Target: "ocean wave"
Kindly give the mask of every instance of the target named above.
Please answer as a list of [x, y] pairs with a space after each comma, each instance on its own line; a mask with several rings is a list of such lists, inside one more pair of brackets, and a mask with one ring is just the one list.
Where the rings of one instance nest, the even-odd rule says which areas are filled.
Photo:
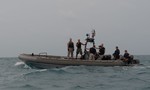
[[10, 85], [3, 85], [3, 87], [0, 87], [0, 89], [5, 90], [41, 90], [43, 89], [37, 86], [34, 86], [30, 84], [24, 84], [22, 83], [18, 85], [18, 83], [14, 83]]
[[87, 88], [80, 85], [77, 85], [72, 87], [71, 86], [70, 90], [76, 90], [85, 89]]
[[49, 72], [57, 74], [70, 74], [70, 71], [69, 73], [67, 68], [69, 67], [64, 67], [62, 68], [57, 68], [49, 69]]
[[23, 62], [16, 62], [15, 66], [25, 65], [25, 63]]
[[82, 74], [95, 73], [105, 73], [105, 68], [110, 69], [108, 67], [104, 67], [92, 66], [65, 66], [67, 67], [57, 68], [49, 69], [50, 73], [51, 72], [62, 74]]
[[63, 88], [63, 86], [59, 85], [52, 85], [53, 88]]
[[27, 72], [21, 75], [25, 76], [34, 75], [35, 75], [45, 72], [47, 72], [48, 69], [40, 69], [38, 70], [33, 70], [29, 72]]
[[125, 67], [122, 67], [123, 70], [129, 70], [129, 67], [123, 66]]
[[143, 72], [139, 72], [136, 74], [141, 75], [146, 75], [148, 73], [145, 71], [141, 71]]
[[31, 67], [30, 67], [23, 62], [16, 62], [14, 65], [14, 66], [26, 69], [31, 69]]
[[26, 84], [21, 86], [15, 87], [13, 88], [24, 90], [41, 90], [43, 88], [39, 88], [39, 87], [28, 84]]
[[150, 69], [150, 66], [147, 66], [148, 69]]
[[146, 65], [141, 65], [139, 66], [133, 66], [133, 69], [144, 69], [142, 70], [146, 69], [150, 69], [150, 66]]
[[143, 90], [150, 90], [150, 86], [148, 86], [143, 88], [141, 89]]
[[44, 72], [48, 70], [49, 69], [40, 69], [35, 71], [39, 72]]
[[61, 69], [68, 73], [73, 74], [83, 74], [92, 73], [103, 72], [102, 68], [95, 66], [71, 66], [62, 68]]
[[[37, 74], [45, 72], [53, 74], [73, 74], [82, 73], [82, 72], [79, 68], [78, 66], [78, 68], [75, 66], [76, 67], [72, 66], [68, 66], [60, 68], [56, 68], [46, 69], [33, 69], [27, 66], [26, 68], [30, 68], [30, 71], [32, 72], [28, 72], [22, 75], [24, 75], [24, 76]], [[25, 66], [24, 67], [25, 69]]]

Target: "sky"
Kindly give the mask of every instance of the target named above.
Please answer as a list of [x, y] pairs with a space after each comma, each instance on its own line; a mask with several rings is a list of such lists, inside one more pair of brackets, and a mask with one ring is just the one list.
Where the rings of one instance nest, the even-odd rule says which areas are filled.
[[106, 49], [106, 54], [111, 54], [115, 51], [115, 46], [118, 46], [121, 51], [121, 54], [123, 54], [125, 49], [131, 54], [136, 55], [150, 55], [150, 39], [149, 41], [150, 35], [150, 0], [0, 0], [0, 57], [16, 57], [20, 54], [25, 53], [35, 53], [37, 54], [41, 52], [46, 52], [52, 55], [67, 55], [67, 43], [69, 40], [69, 38], [72, 38], [74, 43], [76, 43], [78, 39], [81, 39], [81, 42], [85, 43], [86, 34], [91, 33], [92, 29], [96, 29], [96, 38], [95, 36], [96, 47], [103, 43]]

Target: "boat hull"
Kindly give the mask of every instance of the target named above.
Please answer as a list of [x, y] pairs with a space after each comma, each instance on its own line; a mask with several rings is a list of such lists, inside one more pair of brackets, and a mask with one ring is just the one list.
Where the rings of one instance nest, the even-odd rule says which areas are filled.
[[21, 54], [20, 56], [19, 54], [19, 59], [26, 63], [29, 66], [33, 68], [49, 68], [56, 67], [60, 68], [58, 67], [71, 66], [78, 66], [82, 65], [89, 66], [126, 66], [126, 64], [121, 60], [89, 60], [73, 59], [68, 59], [67, 57], [59, 56], [55, 56], [41, 55], [37, 55], [25, 54]]

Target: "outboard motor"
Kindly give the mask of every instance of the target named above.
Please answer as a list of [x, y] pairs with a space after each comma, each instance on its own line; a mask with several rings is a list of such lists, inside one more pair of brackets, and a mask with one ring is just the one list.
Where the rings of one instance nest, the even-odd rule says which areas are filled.
[[130, 55], [130, 59], [129, 57], [130, 61], [130, 63], [133, 64], [140, 64], [140, 61], [136, 59], [135, 60], [133, 55]]
[[140, 61], [136, 59], [137, 60], [132, 60], [132, 64], [140, 64]]
[[133, 60], [134, 58], [134, 56], [132, 55], [130, 55], [130, 59]]

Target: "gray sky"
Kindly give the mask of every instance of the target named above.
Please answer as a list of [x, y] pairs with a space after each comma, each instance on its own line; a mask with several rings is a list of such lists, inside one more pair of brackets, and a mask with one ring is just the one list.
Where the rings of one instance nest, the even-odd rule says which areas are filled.
[[106, 54], [111, 54], [115, 51], [115, 46], [119, 46], [121, 53], [126, 49], [132, 54], [141, 55], [150, 55], [150, 6], [150, 0], [0, 0], [0, 57], [11, 56], [17, 56], [22, 53], [31, 53], [48, 52], [48, 54], [57, 55], [66, 55], [66, 49], [67, 51], [66, 44], [71, 36], [75, 43], [79, 37], [83, 43], [86, 37], [86, 33], [90, 33], [92, 29], [96, 29], [96, 44], [97, 46], [102, 43], [104, 43], [106, 50]]

